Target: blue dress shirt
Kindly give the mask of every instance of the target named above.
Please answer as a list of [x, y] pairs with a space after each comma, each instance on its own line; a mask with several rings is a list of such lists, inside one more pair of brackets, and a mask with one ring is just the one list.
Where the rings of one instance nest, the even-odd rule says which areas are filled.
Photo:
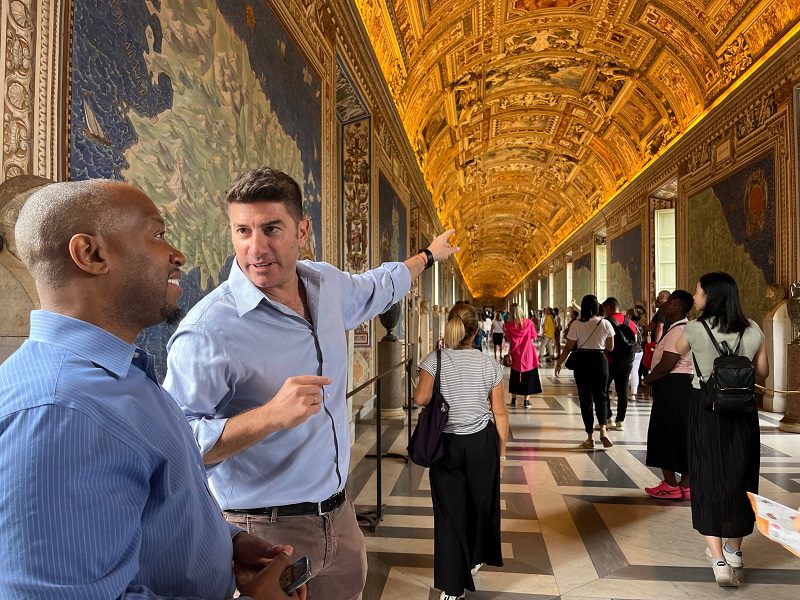
[[367, 273], [352, 275], [325, 263], [298, 261], [296, 270], [305, 287], [312, 323], [280, 303], [272, 301], [249, 280], [234, 261], [230, 277], [191, 309], [168, 344], [168, 370], [164, 385], [186, 414], [203, 454], [216, 444], [229, 418], [269, 402], [290, 376], [325, 375], [333, 382], [323, 389], [322, 410], [297, 427], [272, 433], [254, 445], [208, 469], [211, 490], [223, 509], [243, 509], [321, 501], [344, 488], [350, 461], [350, 437], [346, 395], [348, 361], [346, 331], [383, 312], [406, 295], [410, 288], [410, 270], [402, 263], [387, 263]]
[[204, 469], [192, 432], [172, 399], [156, 383], [151, 356], [102, 329], [88, 323], [46, 311], [32, 311], [30, 338], [0, 368], [0, 568], [0, 599], [28, 598], [61, 600], [187, 598], [230, 599], [235, 588], [232, 566], [232, 536], [240, 530], [229, 527], [207, 489]]

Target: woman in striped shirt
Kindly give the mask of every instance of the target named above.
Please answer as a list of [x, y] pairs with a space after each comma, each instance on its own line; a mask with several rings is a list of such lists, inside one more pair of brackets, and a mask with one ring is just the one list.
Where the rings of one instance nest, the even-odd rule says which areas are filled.
[[[500, 480], [504, 466], [508, 421], [502, 386], [503, 366], [471, 346], [478, 328], [477, 312], [469, 304], [459, 303], [450, 311], [445, 331], [446, 348], [442, 350], [440, 383], [442, 394], [449, 404], [450, 410], [443, 436], [444, 457], [431, 467], [429, 472], [434, 514], [434, 586], [443, 590], [441, 600], [462, 598], [465, 589], [475, 591], [472, 575], [484, 564], [503, 566], [500, 539]], [[420, 363], [419, 382], [414, 395], [415, 404], [425, 406], [431, 399], [436, 371], [436, 352], [432, 352]]]

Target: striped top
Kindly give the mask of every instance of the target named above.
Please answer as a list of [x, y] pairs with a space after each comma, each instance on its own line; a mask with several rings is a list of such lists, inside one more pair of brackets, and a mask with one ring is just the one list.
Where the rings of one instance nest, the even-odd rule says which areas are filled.
[[190, 426], [172, 398], [156, 383], [152, 356], [90, 323], [45, 311], [32, 311], [30, 337], [0, 368], [0, 557], [0, 599], [74, 600], [111, 599], [139, 600], [174, 597], [219, 600], [232, 597], [235, 585], [232, 569], [232, 536], [241, 530], [226, 523], [216, 502], [207, 491], [205, 471]]
[[[503, 368], [498, 362], [476, 349], [467, 349], [461, 350], [443, 349], [441, 360], [441, 392], [450, 407], [448, 419], [443, 432], [462, 435], [474, 433], [483, 429], [492, 417], [489, 396], [491, 390], [502, 382]], [[419, 369], [425, 371], [435, 378], [436, 372], [436, 351], [427, 356], [419, 365]]]

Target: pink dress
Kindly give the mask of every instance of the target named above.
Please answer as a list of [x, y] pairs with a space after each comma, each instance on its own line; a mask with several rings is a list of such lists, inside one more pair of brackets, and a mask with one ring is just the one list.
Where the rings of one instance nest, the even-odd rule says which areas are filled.
[[512, 359], [512, 369], [521, 373], [529, 371], [539, 366], [539, 358], [534, 346], [533, 341], [537, 339], [538, 334], [532, 321], [526, 318], [522, 327], [518, 327], [511, 321], [507, 322], [504, 329], [504, 333], [509, 345], [509, 353]]

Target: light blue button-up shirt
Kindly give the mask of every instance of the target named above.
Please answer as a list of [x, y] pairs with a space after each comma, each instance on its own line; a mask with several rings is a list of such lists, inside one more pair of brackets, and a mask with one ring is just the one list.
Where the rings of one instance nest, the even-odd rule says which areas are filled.
[[100, 328], [72, 318], [45, 311], [32, 312], [30, 338], [0, 368], [0, 599], [61, 600], [187, 598], [220, 599], [232, 597], [235, 585], [232, 569], [232, 536], [240, 530], [228, 525], [207, 489], [203, 465], [192, 432], [172, 399], [156, 383], [151, 356]]
[[352, 276], [326, 263], [298, 261], [296, 270], [304, 285], [312, 318], [311, 323], [284, 305], [270, 300], [249, 280], [234, 261], [229, 278], [191, 309], [168, 344], [168, 370], [164, 385], [180, 405], [189, 420], [203, 454], [215, 446], [229, 418], [269, 402], [290, 376], [325, 375], [333, 382], [323, 389], [323, 409], [299, 426], [270, 434], [254, 445], [208, 469], [210, 488], [223, 509], [242, 509], [321, 501], [344, 488], [350, 461], [350, 439], [346, 395], [348, 359], [346, 331], [383, 312], [406, 295], [410, 288], [410, 270], [402, 263], [386, 263], [369, 272]]

